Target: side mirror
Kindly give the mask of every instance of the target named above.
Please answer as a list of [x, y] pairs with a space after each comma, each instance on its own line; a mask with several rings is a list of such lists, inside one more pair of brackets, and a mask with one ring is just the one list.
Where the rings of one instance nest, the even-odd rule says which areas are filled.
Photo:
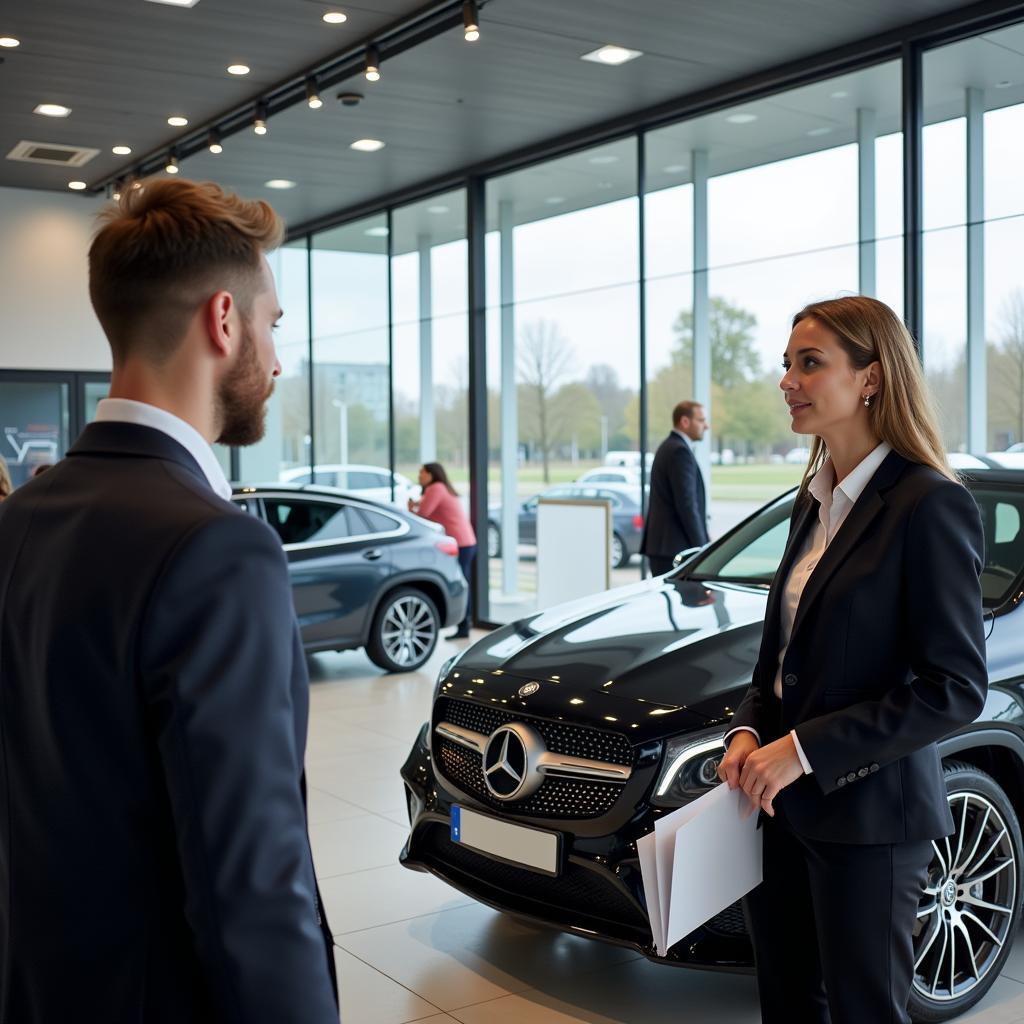
[[677, 568], [701, 550], [701, 547], [697, 546], [698, 547], [692, 547], [679, 552], [673, 557], [673, 568]]

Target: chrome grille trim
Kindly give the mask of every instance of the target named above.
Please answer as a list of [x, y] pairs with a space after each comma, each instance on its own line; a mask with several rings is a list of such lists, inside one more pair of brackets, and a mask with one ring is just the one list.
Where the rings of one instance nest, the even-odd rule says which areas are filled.
[[441, 722], [436, 726], [435, 731], [438, 735], [453, 742], [476, 752], [482, 755], [489, 736], [446, 722]]

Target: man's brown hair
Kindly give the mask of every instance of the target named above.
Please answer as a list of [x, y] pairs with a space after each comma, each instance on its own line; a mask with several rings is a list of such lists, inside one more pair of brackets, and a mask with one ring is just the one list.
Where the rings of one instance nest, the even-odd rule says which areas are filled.
[[685, 417], [692, 420], [695, 410], [702, 407], [702, 403], [692, 400], [685, 400], [678, 403], [674, 408], [672, 412], [672, 426], [674, 429], [678, 425], [680, 418]]
[[280, 245], [284, 232], [282, 221], [266, 202], [244, 200], [211, 182], [199, 183], [181, 179], [149, 179], [124, 187], [119, 202], [107, 206], [98, 216], [98, 229], [89, 251], [90, 296], [95, 311], [109, 341], [116, 364], [130, 355], [141, 355], [157, 363], [167, 359], [181, 341], [197, 308], [219, 290], [231, 291], [243, 316], [248, 316], [261, 281], [263, 253]]

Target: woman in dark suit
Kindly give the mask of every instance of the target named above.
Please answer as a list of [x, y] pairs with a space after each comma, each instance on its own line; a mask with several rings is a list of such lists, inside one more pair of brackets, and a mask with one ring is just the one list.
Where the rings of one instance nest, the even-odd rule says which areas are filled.
[[763, 638], [751, 686], [736, 713], [719, 774], [732, 788], [741, 787], [763, 813], [764, 881], [745, 901], [757, 965], [762, 1020], [768, 1024], [872, 1024], [909, 1022], [907, 1007], [914, 971], [912, 933], [934, 841], [954, 831], [935, 741], [976, 718], [985, 701], [987, 681], [979, 576], [983, 565], [983, 535], [978, 508], [948, 466], [912, 339], [890, 308], [871, 298], [856, 296], [811, 304], [795, 316], [780, 383], [797, 433], [814, 435], [811, 457], [795, 507], [789, 541], [769, 595]]

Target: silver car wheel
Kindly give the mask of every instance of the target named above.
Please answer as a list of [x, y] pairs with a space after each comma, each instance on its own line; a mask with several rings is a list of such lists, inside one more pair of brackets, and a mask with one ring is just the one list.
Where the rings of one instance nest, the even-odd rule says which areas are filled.
[[934, 854], [919, 906], [914, 935], [915, 974], [913, 984], [916, 993], [930, 1001], [940, 1003], [962, 998], [987, 978], [1010, 936], [1016, 903], [1018, 867], [1010, 829], [997, 807], [983, 795], [972, 792], [957, 792], [948, 797], [956, 828], [953, 835], [933, 844]]
[[400, 597], [388, 610], [381, 625], [381, 640], [384, 651], [391, 660], [400, 666], [409, 666], [419, 661], [432, 646], [436, 639], [437, 625], [430, 607], [420, 597], [410, 595]]

